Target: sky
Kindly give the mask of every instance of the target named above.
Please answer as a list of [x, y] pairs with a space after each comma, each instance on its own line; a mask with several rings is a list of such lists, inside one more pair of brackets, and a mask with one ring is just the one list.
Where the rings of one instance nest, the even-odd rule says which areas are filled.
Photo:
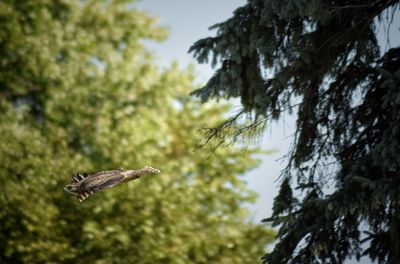
[[[169, 27], [170, 33], [168, 39], [161, 43], [146, 43], [147, 47], [153, 51], [162, 64], [168, 65], [173, 61], [178, 61], [183, 67], [189, 64], [194, 64], [198, 75], [197, 81], [206, 82], [212, 75], [214, 71], [209, 64], [199, 65], [187, 51], [194, 42], [205, 37], [212, 36], [214, 32], [207, 30], [210, 26], [223, 21], [231, 17], [233, 12], [236, 8], [245, 4], [246, 0], [141, 0], [134, 5], [142, 10], [148, 11], [148, 13], [159, 18], [159, 24]], [[255, 204], [248, 206], [252, 214], [252, 220], [259, 223], [262, 219], [271, 215], [273, 200], [278, 191], [280, 172], [286, 164], [286, 160], [281, 158], [289, 151], [295, 124], [295, 117], [285, 116], [284, 120], [279, 123], [270, 125], [264, 134], [260, 145], [261, 149], [275, 150], [272, 154], [261, 156], [262, 162], [260, 166], [244, 175], [249, 187], [259, 194], [259, 198]], [[383, 50], [400, 45], [400, 12], [396, 12], [390, 31], [391, 42], [387, 44], [387, 25], [381, 24], [378, 33], [378, 40]], [[360, 262], [365, 264], [372, 263], [368, 258], [362, 258]], [[354, 259], [346, 262], [348, 264], [357, 263]]]
[[[196, 41], [200, 39], [211, 35], [214, 32], [207, 30], [210, 26], [228, 19], [236, 8], [246, 3], [246, 0], [201, 0], [203, 1], [189, 0], [182, 1], [176, 0], [143, 0], [136, 3], [135, 6], [142, 10], [146, 11], [153, 16], [158, 17], [160, 25], [169, 27], [169, 36], [167, 40], [161, 43], [146, 42], [147, 48], [153, 51], [156, 57], [160, 59], [162, 63], [167, 65], [176, 59], [182, 67], [189, 64], [194, 64], [196, 71], [199, 75], [197, 81], [205, 83], [211, 77], [214, 72], [210, 65], [206, 64], [202, 65], [197, 63], [188, 51], [191, 45]], [[275, 182], [279, 174], [280, 170], [284, 168], [285, 162], [276, 161], [288, 151], [290, 142], [290, 136], [293, 131], [291, 124], [295, 122], [288, 117], [287, 123], [281, 123], [268, 128], [264, 136], [260, 146], [262, 149], [275, 150], [274, 153], [266, 156], [259, 156], [262, 160], [261, 166], [248, 172], [244, 177], [248, 184], [249, 188], [259, 193], [259, 198], [255, 204], [247, 205], [251, 212], [251, 216], [252, 220], [259, 223], [263, 218], [268, 217], [272, 212], [272, 207], [273, 199], [276, 195], [278, 190], [279, 182]]]

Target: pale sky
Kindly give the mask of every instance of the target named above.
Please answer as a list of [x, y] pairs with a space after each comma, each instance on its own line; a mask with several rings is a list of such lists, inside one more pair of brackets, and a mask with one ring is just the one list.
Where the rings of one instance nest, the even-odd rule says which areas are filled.
[[[245, 4], [246, 0], [204, 0], [200, 1], [192, 0], [142, 0], [135, 4], [139, 9], [147, 11], [152, 15], [159, 18], [159, 24], [165, 26], [169, 27], [170, 33], [168, 38], [165, 42], [159, 43], [146, 42], [150, 50], [153, 50], [156, 57], [161, 58], [161, 63], [168, 64], [172, 61], [176, 60], [183, 66], [194, 63], [196, 72], [199, 72], [198, 81], [206, 82], [212, 75], [214, 71], [209, 64], [200, 65], [193, 59], [192, 54], [187, 53], [188, 49], [195, 41], [208, 36], [213, 33], [207, 29], [216, 23], [221, 22], [229, 18], [234, 10], [241, 5]], [[277, 194], [279, 182], [275, 182], [280, 171], [284, 167], [285, 163], [276, 161], [288, 150], [290, 142], [290, 138], [286, 138], [293, 132], [289, 123], [295, 123], [291, 120], [287, 120], [286, 125], [282, 124], [269, 128], [263, 138], [262, 149], [273, 149], [277, 151], [273, 154], [262, 157], [262, 165], [246, 174], [244, 178], [248, 181], [248, 186], [253, 190], [259, 193], [259, 198], [256, 204], [248, 206], [252, 213], [252, 219], [258, 223], [264, 218], [268, 217], [271, 214], [273, 199]]]
[[[165, 42], [159, 43], [146, 43], [151, 50], [153, 50], [157, 57], [161, 59], [161, 63], [169, 65], [173, 60], [178, 61], [180, 65], [185, 66], [189, 64], [194, 64], [198, 73], [199, 71], [198, 81], [206, 81], [211, 77], [214, 71], [209, 64], [199, 65], [187, 51], [194, 42], [202, 38], [210, 36], [213, 32], [209, 31], [208, 28], [216, 23], [221, 22], [231, 17], [232, 13], [236, 8], [245, 4], [246, 0], [142, 0], [134, 5], [140, 9], [148, 11], [153, 16], [158, 16], [160, 25], [169, 27], [170, 31], [169, 37]], [[272, 149], [277, 150], [272, 154], [262, 157], [262, 164], [258, 168], [248, 172], [245, 176], [249, 187], [253, 190], [259, 193], [259, 198], [256, 204], [248, 206], [252, 213], [252, 220], [259, 223], [262, 219], [271, 215], [272, 211], [273, 198], [277, 195], [279, 183], [277, 180], [280, 172], [286, 164], [286, 160], [280, 158], [288, 152], [292, 140], [291, 136], [294, 132], [295, 118], [286, 116], [284, 121], [269, 127], [264, 134], [261, 146], [262, 149]], [[399, 12], [397, 12], [390, 30], [391, 48], [400, 45], [400, 17]], [[379, 30], [378, 38], [381, 46], [386, 47], [386, 31], [387, 27], [381, 26]], [[360, 262], [365, 264], [372, 263], [368, 258], [362, 258]], [[357, 263], [354, 259], [351, 261], [346, 261], [347, 264]]]

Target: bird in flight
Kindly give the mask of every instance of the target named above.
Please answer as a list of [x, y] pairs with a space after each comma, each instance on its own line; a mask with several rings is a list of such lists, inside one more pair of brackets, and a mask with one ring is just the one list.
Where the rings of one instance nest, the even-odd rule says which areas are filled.
[[88, 174], [86, 173], [82, 174], [78, 173], [72, 177], [73, 179], [72, 183], [67, 185], [64, 190], [69, 193], [76, 196], [79, 203], [81, 203], [87, 199], [93, 194], [100, 191], [105, 189], [110, 188], [121, 183], [130, 181], [136, 179], [140, 178], [143, 174], [152, 173], [159, 173], [161, 170], [147, 166], [143, 168], [138, 170], [126, 170], [122, 168], [114, 170], [107, 171], [103, 171], [92, 174]]

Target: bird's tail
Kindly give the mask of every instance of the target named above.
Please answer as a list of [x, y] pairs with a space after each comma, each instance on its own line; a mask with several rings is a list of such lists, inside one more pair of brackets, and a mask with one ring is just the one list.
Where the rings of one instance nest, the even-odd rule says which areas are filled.
[[159, 173], [160, 171], [160, 170], [149, 166], [145, 166], [142, 170], [143, 172], [152, 173]]
[[137, 170], [128, 170], [124, 172], [125, 176], [124, 182], [127, 182], [136, 179], [140, 178], [143, 175], [149, 173], [159, 173], [160, 171], [161, 170], [148, 166], [146, 166], [141, 169]]

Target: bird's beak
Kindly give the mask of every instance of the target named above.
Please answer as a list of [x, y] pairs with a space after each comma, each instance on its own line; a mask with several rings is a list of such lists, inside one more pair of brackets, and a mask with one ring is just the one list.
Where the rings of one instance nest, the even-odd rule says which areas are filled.
[[64, 191], [73, 195], [78, 196], [78, 193], [76, 191], [77, 188], [76, 187], [74, 184], [71, 184], [67, 185], [64, 189]]

